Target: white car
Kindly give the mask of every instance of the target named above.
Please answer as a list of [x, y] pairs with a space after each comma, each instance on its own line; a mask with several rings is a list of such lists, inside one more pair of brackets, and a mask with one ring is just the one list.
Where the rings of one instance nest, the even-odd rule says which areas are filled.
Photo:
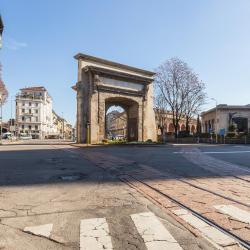
[[28, 134], [20, 134], [20, 137], [18, 137], [22, 140], [31, 140], [32, 138], [32, 136]]

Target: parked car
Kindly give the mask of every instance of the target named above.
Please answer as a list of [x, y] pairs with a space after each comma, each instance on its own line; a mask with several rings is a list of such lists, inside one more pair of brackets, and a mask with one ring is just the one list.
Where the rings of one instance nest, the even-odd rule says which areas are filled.
[[3, 133], [2, 138], [3, 139], [11, 139], [12, 135], [10, 132], [6, 132], [8, 133]]
[[19, 138], [22, 140], [28, 140], [32, 139], [32, 136], [28, 134], [20, 134]]
[[114, 139], [118, 140], [121, 139], [125, 139], [125, 136], [123, 135], [118, 135], [120, 134], [116, 135], [115, 134]]

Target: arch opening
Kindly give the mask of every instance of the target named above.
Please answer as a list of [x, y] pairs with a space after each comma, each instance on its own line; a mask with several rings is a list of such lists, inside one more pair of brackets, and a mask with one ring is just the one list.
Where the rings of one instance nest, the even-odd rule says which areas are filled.
[[139, 111], [138, 107], [139, 107], [138, 103], [130, 99], [119, 97], [117, 98], [109, 98], [105, 100], [105, 138], [110, 140], [119, 139], [123, 139], [129, 141], [138, 141], [138, 121]]
[[128, 119], [127, 110], [125, 110], [122, 106], [118, 105], [112, 105], [107, 109], [105, 119], [106, 128], [105, 133], [105, 137], [110, 140], [121, 139], [127, 139], [127, 127]]

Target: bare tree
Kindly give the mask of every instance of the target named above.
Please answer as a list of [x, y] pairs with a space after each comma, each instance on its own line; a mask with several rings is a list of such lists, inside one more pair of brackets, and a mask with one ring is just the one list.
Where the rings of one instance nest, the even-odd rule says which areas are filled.
[[205, 104], [206, 96], [207, 98], [205, 91], [205, 84], [201, 81], [199, 79], [197, 75], [193, 74], [192, 73], [189, 84], [190, 90], [186, 99], [185, 104], [184, 113], [186, 121], [186, 131], [189, 132], [189, 126], [190, 120], [199, 114], [201, 110], [201, 107]]
[[173, 58], [160, 65], [156, 71], [156, 75], [155, 82], [157, 87], [167, 103], [172, 114], [172, 121], [174, 128], [175, 132], [175, 136], [177, 137], [179, 125], [179, 121], [184, 118], [188, 117], [189, 121], [192, 116], [200, 107], [203, 94], [200, 94], [204, 92], [203, 84], [199, 80], [197, 76], [187, 64], [181, 60], [177, 58]]
[[8, 90], [7, 90], [5, 85], [1, 79], [0, 80], [0, 101], [1, 105], [3, 105], [7, 102], [8, 94]]
[[167, 108], [167, 104], [165, 99], [161, 92], [157, 91], [159, 92], [155, 94], [154, 103], [154, 108], [156, 116], [157, 126], [161, 131], [161, 135], [163, 135], [165, 122], [167, 117], [167, 112], [166, 114]]
[[0, 128], [0, 136], [2, 139], [2, 125], [3, 121], [2, 114], [2, 106], [7, 102], [8, 94], [8, 90], [7, 90], [5, 85], [1, 78], [1, 64], [0, 67], [0, 115], [1, 117], [0, 121], [1, 119]]

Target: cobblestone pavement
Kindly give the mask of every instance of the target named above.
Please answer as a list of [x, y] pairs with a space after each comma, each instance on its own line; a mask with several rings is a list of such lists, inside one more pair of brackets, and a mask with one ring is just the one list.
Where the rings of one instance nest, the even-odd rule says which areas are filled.
[[[179, 147], [177, 151], [172, 151], [173, 157], [182, 157], [188, 162], [204, 170], [204, 176], [194, 177], [191, 178], [171, 170], [167, 167], [168, 163], [166, 158], [166, 168], [159, 170], [149, 164], [141, 163], [139, 158], [135, 162], [132, 158], [117, 156], [110, 150], [108, 152], [95, 150], [85, 150], [79, 149], [75, 151], [98, 166], [117, 176], [122, 180], [126, 182], [145, 195], [164, 207], [178, 219], [188, 226], [209, 238], [215, 241], [216, 244], [225, 249], [239, 249], [235, 241], [226, 240], [220, 240], [224, 237], [217, 236], [219, 240], [215, 240], [214, 233], [195, 226], [202, 222], [193, 223], [194, 219], [191, 218], [187, 211], [182, 211], [181, 207], [172, 202], [173, 199], [192, 209], [206, 218], [249, 243], [250, 243], [250, 176], [249, 178], [250, 170], [241, 166], [221, 160], [215, 158], [202, 153], [200, 149], [195, 147]], [[160, 195], [154, 190], [158, 190], [166, 196]], [[134, 155], [139, 150], [135, 148]], [[210, 174], [206, 175], [207, 170]], [[165, 198], [167, 196], [172, 199]], [[115, 147], [112, 151], [115, 152]]]

